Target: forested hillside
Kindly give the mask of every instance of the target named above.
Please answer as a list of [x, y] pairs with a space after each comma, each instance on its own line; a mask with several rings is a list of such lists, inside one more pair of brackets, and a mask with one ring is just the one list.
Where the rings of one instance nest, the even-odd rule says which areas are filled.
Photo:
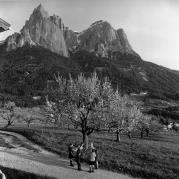
[[98, 57], [92, 53], [85, 51], [81, 51], [71, 54], [70, 58], [63, 57], [48, 50], [41, 47], [35, 47], [31, 48], [27, 46], [10, 52], [5, 52], [1, 49], [0, 61], [1, 77], [0, 75], [1, 85], [1, 93], [7, 93], [14, 96], [26, 97], [30, 98], [38, 95], [43, 96], [48, 85], [53, 83], [54, 75], [58, 73], [63, 76], [68, 77], [70, 73], [73, 77], [82, 72], [88, 75], [96, 71], [100, 78], [109, 77], [113, 85], [119, 89], [122, 94], [140, 93], [145, 92], [149, 97], [165, 99], [172, 99], [177, 100], [179, 96], [179, 74], [175, 71], [170, 70], [161, 66], [156, 65], [152, 63], [143, 61], [140, 57], [118, 54], [115, 59]]

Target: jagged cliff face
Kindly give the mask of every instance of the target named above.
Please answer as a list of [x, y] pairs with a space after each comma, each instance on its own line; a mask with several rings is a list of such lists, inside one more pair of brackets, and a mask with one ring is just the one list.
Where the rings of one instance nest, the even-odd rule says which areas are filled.
[[48, 49], [54, 52], [62, 55], [68, 57], [69, 55], [69, 51], [74, 52], [81, 50], [84, 50], [95, 53], [96, 55], [104, 57], [108, 57], [116, 53], [125, 54], [130, 54], [138, 56], [133, 50], [131, 46], [128, 41], [127, 37], [123, 29], [115, 30], [108, 22], [104, 21], [98, 21], [94, 23], [87, 29], [79, 33], [77, 33], [64, 26], [61, 19], [57, 15], [49, 16], [48, 14], [40, 4], [33, 12], [28, 21], [27, 21], [22, 29], [20, 34], [14, 34], [6, 39], [7, 48], [5, 48], [9, 51], [25, 45], [39, 45]]
[[77, 49], [78, 43], [78, 37], [77, 33], [73, 31], [68, 29], [67, 27], [64, 31], [64, 36], [66, 43], [67, 46], [69, 51], [75, 51], [73, 50]]
[[49, 16], [47, 12], [45, 11], [41, 5], [34, 10], [28, 21], [26, 21], [25, 25], [22, 29], [20, 34], [14, 34], [7, 39], [7, 50], [11, 50], [20, 47], [24, 46], [25, 44], [30, 45], [39, 45], [52, 51], [53, 52], [60, 54], [64, 56], [68, 56], [68, 52], [66, 44], [63, 33], [64, 27], [62, 23], [60, 18], [57, 16]]
[[9, 51], [14, 50], [20, 47], [23, 47], [25, 45], [29, 45], [31, 46], [36, 44], [31, 40], [31, 39], [28, 33], [25, 37], [23, 34], [15, 33], [13, 35], [9, 36], [6, 40], [6, 50]]
[[101, 56], [104, 57], [108, 57], [110, 52], [110, 54], [117, 52], [119, 52], [122, 54], [130, 54], [137, 55], [132, 49], [132, 48], [127, 39], [127, 37], [123, 29], [115, 30], [108, 22], [104, 21], [98, 21], [94, 23], [88, 28], [88, 29], [79, 34], [79, 38], [80, 44], [79, 49], [83, 49], [91, 52], [95, 52], [96, 54]]

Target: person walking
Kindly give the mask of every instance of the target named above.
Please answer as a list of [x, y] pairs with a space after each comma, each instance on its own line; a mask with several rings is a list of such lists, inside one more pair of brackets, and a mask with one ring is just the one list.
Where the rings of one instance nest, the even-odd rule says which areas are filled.
[[99, 168], [98, 157], [98, 152], [96, 148], [95, 149], [96, 156], [95, 159], [95, 169], [98, 169]]
[[95, 165], [94, 165], [96, 170], [97, 168], [98, 170], [98, 152], [96, 148], [94, 146], [93, 142], [91, 142], [90, 149], [93, 150], [94, 148], [96, 156], [95, 159]]
[[71, 166], [73, 167], [74, 166], [73, 162], [74, 154], [74, 147], [72, 143], [71, 142], [68, 148], [69, 155], [70, 165]]
[[96, 159], [96, 154], [95, 149], [91, 149], [89, 159], [89, 172], [94, 172], [95, 161]]
[[78, 170], [81, 171], [82, 170], [81, 165], [81, 159], [83, 147], [83, 142], [78, 148], [76, 154], [76, 159]]

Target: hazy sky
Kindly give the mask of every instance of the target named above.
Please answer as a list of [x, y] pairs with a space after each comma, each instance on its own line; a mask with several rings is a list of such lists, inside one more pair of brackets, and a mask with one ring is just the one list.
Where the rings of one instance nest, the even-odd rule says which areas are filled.
[[14, 31], [19, 31], [29, 17], [35, 7], [41, 3], [50, 15], [55, 14], [59, 15], [67, 27], [68, 25], [72, 30], [79, 31], [83, 30], [96, 20], [108, 20], [114, 28], [123, 28], [127, 34], [130, 43], [135, 51], [139, 53], [144, 60], [150, 61], [170, 68], [179, 70], [179, 0], [0, 0], [0, 17], [9, 22], [12, 26], [12, 31], [0, 34], [0, 40]]

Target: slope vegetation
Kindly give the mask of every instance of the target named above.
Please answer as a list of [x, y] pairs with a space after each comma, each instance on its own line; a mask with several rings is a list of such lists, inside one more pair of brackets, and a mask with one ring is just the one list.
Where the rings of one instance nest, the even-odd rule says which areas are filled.
[[42, 96], [46, 88], [53, 83], [54, 75], [58, 73], [63, 76], [69, 77], [68, 76], [70, 72], [73, 77], [82, 72], [88, 75], [93, 72], [96, 71], [100, 78], [108, 77], [116, 88], [117, 85], [122, 94], [138, 93], [145, 92], [150, 97], [162, 99], [173, 99], [177, 100], [179, 97], [179, 74], [175, 71], [170, 70], [161, 66], [156, 65], [152, 63], [143, 61], [140, 57], [128, 55], [117, 54], [115, 59], [98, 57], [94, 54], [86, 51], [81, 51], [71, 54], [70, 58], [63, 57], [48, 50], [41, 47], [31, 47], [26, 46], [7, 53], [1, 50], [0, 61], [0, 66], [1, 74], [0, 78], [1, 82], [1, 93], [5, 93], [22, 97]]

